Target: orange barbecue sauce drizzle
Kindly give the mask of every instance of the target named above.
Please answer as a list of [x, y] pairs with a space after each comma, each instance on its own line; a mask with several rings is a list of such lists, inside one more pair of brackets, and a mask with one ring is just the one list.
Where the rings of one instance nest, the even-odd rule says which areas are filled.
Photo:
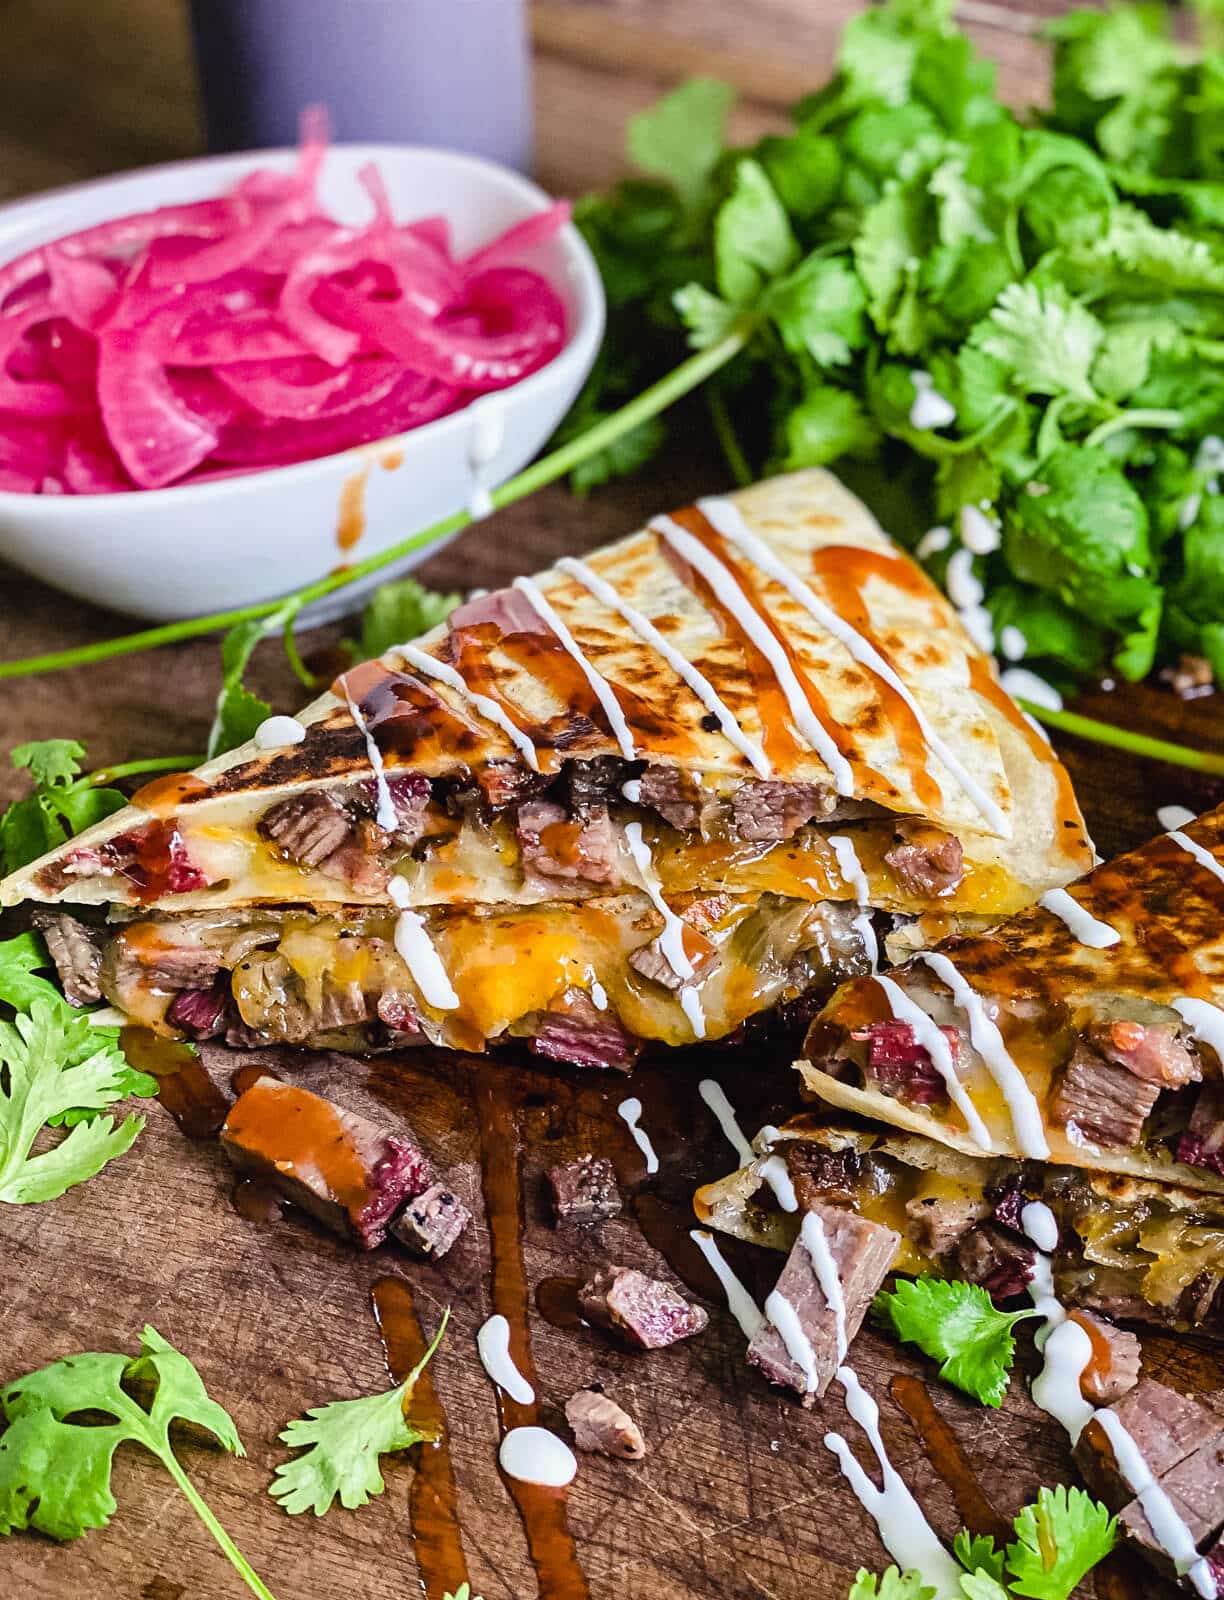
[[215, 1137], [226, 1118], [230, 1103], [204, 1068], [194, 1047], [162, 1036], [143, 1026], [128, 1023], [120, 1032], [120, 1045], [131, 1067], [155, 1077], [158, 1084], [158, 1099], [188, 1138], [203, 1140]]
[[[522, 1161], [517, 1094], [512, 1078], [504, 1067], [482, 1064], [475, 1070], [474, 1096], [480, 1142], [482, 1186], [491, 1253], [491, 1295], [493, 1310], [508, 1319], [510, 1356], [528, 1383], [539, 1393], [531, 1352], [529, 1324], [529, 1296], [522, 1246], [524, 1224]], [[536, 1573], [540, 1600], [588, 1600], [589, 1592], [565, 1513], [566, 1492], [523, 1482], [503, 1474], [503, 1479], [520, 1513]], [[499, 1389], [497, 1399], [502, 1436], [512, 1428], [539, 1424], [538, 1403], [518, 1403]]]
[[368, 1200], [367, 1168], [354, 1147], [353, 1139], [336, 1110], [324, 1099], [277, 1080], [260, 1078], [238, 1098], [226, 1117], [227, 1139], [286, 1172], [298, 1168], [312, 1168], [335, 1199], [354, 1217], [360, 1215]]
[[[910, 563], [865, 548], [831, 545], [822, 547], [813, 554], [812, 567], [833, 609], [888, 661], [890, 655], [872, 631], [869, 613], [862, 592], [872, 576], [880, 576], [896, 589], [902, 589], [917, 598], [927, 598], [928, 585]], [[915, 713], [903, 696], [873, 672], [872, 680], [919, 801], [930, 810], [941, 806], [941, 789], [929, 771], [930, 750]]]
[[992, 1537], [1002, 1543], [1013, 1534], [1012, 1526], [997, 1510], [981, 1486], [952, 1429], [937, 1410], [925, 1385], [913, 1376], [897, 1374], [889, 1381], [890, 1394], [909, 1420], [931, 1465], [948, 1486], [965, 1525], [972, 1534]]
[[[425, 1600], [439, 1600], [469, 1580], [458, 1515], [456, 1482], [447, 1439], [446, 1419], [430, 1365], [425, 1366], [411, 1392], [411, 1416], [418, 1427], [437, 1441], [415, 1447], [415, 1471], [410, 1492], [410, 1524], [413, 1547]], [[425, 1354], [428, 1344], [417, 1317], [411, 1288], [404, 1279], [388, 1276], [377, 1279], [373, 1286], [370, 1299], [383, 1343], [389, 1373], [401, 1384]]]
[[345, 480], [341, 490], [336, 531], [336, 543], [342, 551], [349, 551], [360, 541], [366, 527], [366, 490], [372, 464], [368, 463]]
[[131, 797], [131, 804], [157, 817], [164, 818], [171, 816], [183, 802], [196, 798], [208, 792], [209, 785], [195, 774], [188, 772], [167, 774], [153, 780], [136, 790]]

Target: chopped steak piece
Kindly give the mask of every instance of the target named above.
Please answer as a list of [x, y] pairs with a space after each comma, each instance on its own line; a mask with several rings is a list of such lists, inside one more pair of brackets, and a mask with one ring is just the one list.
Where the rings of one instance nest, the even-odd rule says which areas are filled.
[[532, 879], [610, 883], [616, 875], [616, 833], [608, 810], [600, 807], [590, 808], [580, 820], [570, 820], [561, 806], [545, 799], [530, 799], [518, 807], [517, 829], [525, 876]]
[[1101, 1055], [1147, 1082], [1156, 1083], [1162, 1087], [1178, 1087], [1201, 1080], [1202, 1074], [1201, 1063], [1179, 1038], [1176, 1026], [1168, 1024], [1145, 1025], [1131, 1021], [1120, 1020], [1091, 1025], [1087, 1031], [1088, 1041]]
[[792, 1140], [782, 1147], [788, 1171], [801, 1209], [805, 1212], [813, 1209], [817, 1202], [852, 1205], [858, 1197], [858, 1183], [861, 1165], [858, 1153], [850, 1147], [835, 1151], [807, 1141]]
[[340, 802], [330, 792], [315, 790], [292, 796], [272, 806], [259, 820], [256, 831], [275, 844], [282, 857], [298, 865], [314, 867], [326, 860], [348, 840], [353, 827], [352, 820]]
[[718, 799], [691, 774], [666, 766], [647, 766], [640, 779], [640, 804], [655, 809], [671, 827], [684, 831], [699, 830], [721, 809]]
[[[402, 846], [412, 846], [423, 834], [432, 791], [431, 780], [423, 774], [408, 773], [387, 777], [386, 785], [397, 819], [397, 826], [385, 837]], [[374, 778], [361, 783], [359, 791], [361, 805], [372, 815], [376, 815], [381, 798], [379, 786]]]
[[103, 998], [98, 979], [102, 957], [101, 934], [67, 913], [42, 910], [33, 913], [34, 924], [42, 933], [65, 995], [71, 1005], [78, 1006], [91, 1004]]
[[223, 1150], [240, 1171], [269, 1181], [290, 1200], [338, 1234], [369, 1250], [382, 1242], [392, 1219], [404, 1202], [426, 1190], [432, 1181], [430, 1162], [410, 1136], [389, 1133], [363, 1117], [299, 1087], [265, 1076], [245, 1091], [231, 1107], [220, 1135]]
[[1080, 1389], [1084, 1398], [1099, 1407], [1116, 1401], [1138, 1384], [1141, 1365], [1141, 1345], [1136, 1335], [1116, 1327], [1113, 1323], [1087, 1310], [1075, 1309], [1069, 1313], [1070, 1320], [1076, 1321], [1088, 1332], [1092, 1345], [1092, 1357], [1080, 1378]]
[[917, 1196], [906, 1203], [905, 1209], [908, 1220], [906, 1232], [920, 1251], [929, 1256], [947, 1255], [956, 1248], [963, 1236], [975, 1225], [991, 1214], [991, 1204], [983, 1198], [966, 1194]]
[[750, 842], [781, 842], [787, 840], [802, 826], [814, 817], [823, 817], [833, 809], [837, 799], [832, 792], [820, 785], [761, 780], [743, 782], [732, 796], [732, 831], [737, 838]]
[[598, 1390], [584, 1389], [577, 1391], [565, 1404], [565, 1415], [574, 1434], [576, 1447], [584, 1452], [599, 1453], [620, 1459], [639, 1460], [647, 1454], [647, 1447], [638, 1426], [622, 1407]]
[[572, 989], [540, 1016], [529, 1044], [532, 1052], [551, 1060], [589, 1067], [612, 1068], [629, 1071], [641, 1046], [618, 1025], [609, 1012], [597, 1009], [587, 994], [580, 990]]
[[619, 757], [605, 756], [587, 760], [572, 761], [566, 764], [565, 771], [570, 808], [575, 815], [581, 815], [592, 807], [604, 807], [623, 800], [622, 786], [632, 771]]
[[392, 1224], [390, 1232], [399, 1242], [419, 1255], [437, 1260], [448, 1252], [472, 1220], [470, 1211], [445, 1185], [434, 1184], [412, 1199]]
[[608, 1157], [586, 1154], [577, 1160], [550, 1168], [547, 1177], [554, 1217], [559, 1224], [574, 1222], [589, 1223], [604, 1221], [621, 1213], [621, 1199], [613, 1166]]
[[1177, 1159], [1188, 1164], [1206, 1168], [1224, 1176], [1224, 1084], [1216, 1078], [1204, 1083], [1198, 1092], [1187, 1128], [1180, 1138], [1177, 1150]]
[[132, 1009], [128, 1003], [133, 985], [148, 985], [161, 990], [202, 989], [211, 987], [221, 968], [221, 952], [204, 944], [185, 932], [177, 931], [171, 923], [161, 926], [138, 924], [121, 933], [105, 946], [99, 972], [99, 984], [104, 996], [122, 1009]]
[[[1144, 1379], [1109, 1408], [1134, 1440], [1154, 1477], [1159, 1479], [1206, 1442], [1222, 1434], [1224, 1419], [1207, 1407], [1152, 1379]], [[1088, 1421], [1073, 1452], [1075, 1463], [1090, 1490], [1115, 1513], [1131, 1500], [1131, 1490], [1121, 1475], [1109, 1438], [1097, 1422]]]
[[658, 938], [632, 952], [628, 962], [640, 975], [673, 991], [677, 991], [686, 984], [695, 980], [700, 981], [718, 961], [718, 949], [703, 935], [690, 927], [683, 936], [683, 947], [693, 966], [693, 978], [683, 978], [675, 971]]
[[1066, 1128], [1069, 1136], [1079, 1142], [1106, 1148], [1125, 1148], [1138, 1144], [1145, 1121], [1160, 1092], [1160, 1084], [1136, 1077], [1130, 1070], [1106, 1059], [1080, 1040], [1058, 1078], [1057, 1087], [1049, 1102], [1050, 1118]]
[[[937, 1104], [947, 1099], [947, 1087], [925, 1046], [918, 1043], [912, 1024], [897, 1020], [884, 1020], [853, 1031], [852, 1039], [868, 1044], [866, 1074], [883, 1093], [912, 1105]], [[949, 1045], [954, 1063], [959, 1061], [961, 1038], [956, 1028], [946, 1026], [940, 1029]]]
[[229, 984], [222, 978], [211, 989], [187, 989], [179, 991], [172, 1000], [166, 1015], [167, 1022], [197, 1041], [212, 1038], [225, 1031], [230, 995]]
[[[1219, 1532], [1224, 1519], [1224, 1434], [1201, 1446], [1159, 1477], [1160, 1486], [1187, 1527], [1196, 1545], [1201, 1545]], [[1119, 1522], [1123, 1530], [1139, 1547], [1145, 1559], [1168, 1578], [1177, 1577], [1174, 1565], [1153, 1531], [1138, 1499], [1131, 1501], [1119, 1514]]]
[[380, 893], [389, 881], [390, 871], [382, 856], [394, 836], [385, 832], [372, 819], [362, 819], [339, 847], [318, 864], [318, 870], [326, 875], [343, 881], [360, 894], [369, 895]]
[[885, 853], [885, 861], [892, 869], [903, 889], [917, 896], [948, 894], [959, 885], [964, 875], [963, 848], [956, 836], [937, 826], [917, 818], [905, 818], [898, 822], [895, 830], [898, 842]]
[[493, 761], [475, 775], [489, 807], [496, 811], [526, 799], [539, 792], [550, 781], [548, 775], [536, 773], [514, 761]]
[[578, 1291], [581, 1314], [592, 1324], [619, 1335], [629, 1345], [642, 1349], [662, 1348], [703, 1331], [708, 1322], [708, 1315], [703, 1308], [689, 1304], [671, 1285], [629, 1267], [610, 1265], [598, 1270]]
[[[766, 1302], [766, 1318], [748, 1345], [747, 1361], [760, 1369], [771, 1382], [797, 1390], [807, 1406], [826, 1391], [840, 1363], [835, 1313], [823, 1290], [806, 1235], [822, 1230], [840, 1280], [845, 1310], [845, 1336], [848, 1344], [855, 1338], [874, 1295], [891, 1267], [902, 1239], [893, 1230], [846, 1210], [817, 1203], [810, 1208], [773, 1293]], [[793, 1357], [793, 1321], [811, 1351], [807, 1370]], [[782, 1332], [771, 1319], [785, 1310]]]
[[735, 902], [733, 896], [723, 893], [698, 896], [683, 907], [679, 914], [684, 922], [698, 933], [704, 934], [721, 922]]
[[1032, 1278], [1036, 1260], [1036, 1249], [1031, 1243], [992, 1222], [985, 1222], [973, 1227], [964, 1234], [957, 1245], [955, 1257], [958, 1275], [970, 1282], [981, 1285], [995, 1300], [1007, 1300], [1021, 1294]]

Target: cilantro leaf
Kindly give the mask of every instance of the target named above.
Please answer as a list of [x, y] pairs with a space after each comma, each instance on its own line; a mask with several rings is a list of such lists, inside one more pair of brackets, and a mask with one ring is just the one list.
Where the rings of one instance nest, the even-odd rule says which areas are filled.
[[953, 1549], [957, 1559], [968, 1573], [983, 1571], [997, 1582], [1002, 1582], [1004, 1574], [1004, 1554], [998, 1550], [993, 1539], [988, 1536], [971, 1534], [966, 1530], [960, 1530], [953, 1540]]
[[209, 759], [235, 748], [251, 738], [261, 723], [271, 715], [271, 705], [248, 690], [242, 680], [255, 648], [271, 631], [266, 621], [257, 619], [238, 623], [227, 632], [221, 644], [222, 680], [207, 743], [207, 755]]
[[627, 130], [628, 157], [640, 170], [666, 180], [675, 188], [686, 208], [695, 207], [722, 151], [726, 121], [736, 96], [731, 85], [711, 78], [696, 78], [683, 83], [649, 110], [631, 118]]
[[846, 365], [866, 340], [865, 321], [866, 297], [860, 281], [850, 264], [844, 259], [810, 256], [788, 275], [774, 282], [763, 302], [787, 349], [797, 354], [807, 354], [821, 366]]
[[971, 334], [971, 342], [1009, 367], [1014, 385], [1025, 393], [1053, 396], [1065, 393], [1090, 402], [1097, 397], [1089, 376], [1104, 333], [1098, 319], [1057, 285], [1044, 290], [1032, 284], [1009, 284], [984, 323]]
[[382, 1394], [315, 1407], [289, 1425], [279, 1437], [292, 1448], [308, 1447], [303, 1454], [277, 1467], [269, 1492], [291, 1516], [312, 1509], [317, 1517], [326, 1514], [338, 1496], [342, 1506], [352, 1511], [386, 1488], [379, 1467], [379, 1455], [404, 1449], [435, 1436], [414, 1424], [406, 1413], [415, 1383], [443, 1337], [449, 1318], [449, 1309], [423, 1358], [402, 1383]]
[[33, 741], [17, 745], [9, 753], [14, 768], [29, 770], [32, 779], [38, 787], [66, 786], [80, 772], [80, 763], [85, 754], [85, 747], [75, 740], [54, 739], [41, 741]]
[[962, 1576], [960, 1580], [961, 1591], [967, 1600], [1011, 1600], [1008, 1590], [991, 1574], [981, 1569]]
[[877, 1294], [873, 1309], [903, 1341], [916, 1343], [924, 1353], [941, 1362], [939, 1375], [988, 1406], [999, 1407], [1006, 1392], [1015, 1346], [1011, 1330], [1018, 1321], [1037, 1315], [1031, 1308], [1008, 1314], [996, 1310], [984, 1288], [968, 1283], [924, 1277], [914, 1280], [899, 1280], [896, 1291]]
[[800, 252], [783, 206], [760, 163], [748, 158], [738, 162], [731, 194], [719, 209], [714, 222], [714, 256], [717, 285], [724, 298], [738, 306], [754, 301], [767, 281], [792, 265]]
[[819, 385], [808, 390], [801, 401], [790, 411], [786, 424], [787, 455], [784, 464], [786, 470], [831, 463], [844, 454], [869, 455], [878, 441], [877, 431], [858, 397], [849, 391], [828, 385]]
[[689, 332], [689, 343], [697, 350], [717, 343], [732, 330], [740, 314], [738, 308], [729, 304], [695, 281], [686, 285], [675, 292], [672, 298], [676, 310]]
[[891, 1566], [879, 1577], [859, 1568], [847, 1600], [934, 1600], [936, 1589], [925, 1583], [921, 1574], [915, 1570], [901, 1574], [895, 1566]]
[[1080, 1489], [1061, 1486], [1053, 1490], [1041, 1488], [1036, 1504], [1025, 1507], [1015, 1520], [1017, 1542], [1007, 1547], [1006, 1568], [1013, 1593], [1036, 1600], [1066, 1600], [1089, 1570], [1107, 1555], [1117, 1540], [1117, 1524], [1106, 1508]]
[[462, 594], [428, 590], [415, 578], [409, 577], [382, 584], [362, 613], [360, 638], [356, 643], [356, 659], [362, 661], [380, 657], [396, 645], [414, 640], [440, 623], [460, 604]]
[[89, 777], [78, 778], [85, 747], [75, 740], [31, 741], [14, 747], [9, 756], [15, 768], [29, 770], [36, 792], [9, 805], [0, 819], [0, 862], [5, 872], [16, 871], [65, 841], [69, 837], [122, 808], [128, 802], [118, 790], [95, 786]]

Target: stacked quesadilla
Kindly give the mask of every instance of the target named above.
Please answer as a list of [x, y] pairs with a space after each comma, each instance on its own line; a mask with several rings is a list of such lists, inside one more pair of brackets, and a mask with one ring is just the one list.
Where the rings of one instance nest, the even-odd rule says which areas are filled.
[[65, 982], [78, 999], [103, 997], [140, 1024], [170, 1035], [361, 1049], [419, 1038], [469, 1051], [517, 1037], [550, 1059], [627, 1066], [644, 1040], [676, 1045], [727, 1035], [752, 1015], [872, 970], [886, 938], [910, 947], [997, 919], [1083, 871], [1091, 852], [1065, 770], [1010, 700], [942, 597], [854, 497], [825, 472], [803, 472], [684, 509], [613, 545], [462, 605], [441, 628], [347, 674], [300, 715], [297, 743], [265, 749], [259, 739], [193, 773], [137, 793], [131, 806], [0, 885], [0, 903], [34, 900]]
[[805, 1098], [835, 1111], [799, 1115], [780, 1130], [766, 1130], [757, 1161], [697, 1194], [697, 1212], [717, 1228], [786, 1249], [796, 1223], [776, 1195], [847, 1206], [901, 1234], [895, 1269], [969, 1278], [1005, 1299], [1025, 1288], [1035, 1256], [1020, 1215], [1030, 1200], [1048, 1204], [1059, 1225], [1053, 1267], [1059, 1299], [1123, 1317], [1224, 1334], [1224, 806], [1107, 864], [980, 935], [951, 937], [884, 974], [855, 978], [841, 987], [811, 1026], [798, 1067]]

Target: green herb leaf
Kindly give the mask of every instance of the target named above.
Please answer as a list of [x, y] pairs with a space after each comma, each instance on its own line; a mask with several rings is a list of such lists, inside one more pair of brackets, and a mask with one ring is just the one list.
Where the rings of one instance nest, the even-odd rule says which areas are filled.
[[997, 1311], [983, 1287], [967, 1283], [924, 1277], [914, 1280], [899, 1280], [895, 1292], [878, 1294], [872, 1309], [902, 1340], [917, 1344], [924, 1353], [941, 1362], [940, 1376], [988, 1406], [1000, 1407], [1007, 1388], [1015, 1346], [1011, 1330], [1018, 1321], [1037, 1315], [1030, 1308], [1009, 1314]]
[[271, 715], [271, 705], [246, 689], [243, 678], [256, 646], [274, 631], [266, 621], [258, 620], [238, 623], [225, 635], [221, 646], [222, 680], [207, 746], [208, 759], [225, 753], [250, 739], [263, 721]]
[[895, 1566], [891, 1566], [879, 1577], [860, 1568], [848, 1595], [848, 1600], [935, 1600], [936, 1589], [926, 1583], [920, 1573], [912, 1571], [901, 1574]]
[[14, 747], [9, 756], [15, 768], [28, 770], [36, 788], [34, 794], [10, 804], [0, 819], [0, 864], [5, 872], [14, 872], [64, 842], [67, 838], [122, 808], [128, 802], [118, 790], [94, 786], [88, 777], [77, 779], [85, 749], [77, 740], [32, 741]]
[[960, 1580], [961, 1591], [967, 1600], [1011, 1600], [1007, 1589], [988, 1572], [980, 1570], [963, 1575]]
[[672, 298], [676, 310], [689, 333], [689, 343], [696, 349], [706, 348], [717, 343], [731, 331], [741, 314], [740, 309], [729, 304], [698, 283], [690, 283], [675, 292]]
[[1090, 402], [1097, 397], [1089, 376], [1104, 333], [1096, 317], [1056, 285], [1044, 290], [1033, 285], [1009, 284], [983, 325], [974, 331], [971, 342], [1009, 367], [1013, 384], [1024, 393], [1053, 396], [1065, 393]]
[[313, 1509], [316, 1516], [323, 1516], [338, 1498], [345, 1509], [356, 1509], [385, 1490], [378, 1457], [435, 1437], [412, 1422], [406, 1411], [416, 1382], [443, 1337], [449, 1317], [449, 1310], [424, 1356], [402, 1384], [383, 1394], [347, 1401], [339, 1401], [309, 1410], [305, 1417], [291, 1422], [279, 1437], [292, 1448], [309, 1447], [305, 1453], [278, 1467], [268, 1491], [291, 1516]]
[[1014, 1521], [1018, 1541], [1007, 1548], [1006, 1568], [1014, 1594], [1036, 1600], [1066, 1600], [1087, 1573], [1110, 1552], [1117, 1540], [1117, 1524], [1107, 1509], [1080, 1489], [1061, 1486], [1055, 1489], [1040, 1489], [1036, 1505], [1025, 1507]]
[[66, 786], [80, 771], [80, 763], [85, 754], [85, 747], [75, 740], [54, 739], [41, 741], [32, 741], [15, 746], [9, 754], [14, 768], [29, 770], [36, 787]]
[[459, 605], [462, 595], [457, 592], [440, 592], [427, 589], [415, 578], [410, 577], [383, 584], [375, 593], [362, 615], [361, 632], [355, 659], [362, 661], [381, 657], [396, 645], [414, 640], [440, 623]]
[[827, 385], [811, 388], [789, 414], [786, 424], [786, 439], [788, 450], [784, 465], [787, 470], [830, 463], [847, 454], [866, 456], [872, 453], [878, 441], [877, 430], [857, 397], [849, 391]]
[[852, 359], [852, 352], [866, 343], [865, 317], [866, 297], [856, 272], [844, 259], [811, 256], [785, 277], [774, 283], [766, 293], [764, 308], [778, 330], [785, 347], [796, 354], [806, 354], [821, 366], [844, 365]]
[[627, 148], [630, 159], [640, 170], [664, 179], [676, 189], [685, 207], [694, 208], [699, 202], [708, 179], [722, 151], [726, 121], [735, 99], [735, 90], [726, 83], [710, 78], [695, 78], [679, 86], [648, 111], [631, 118], [627, 131]]
[[799, 249], [783, 207], [763, 168], [755, 160], [745, 159], [737, 164], [732, 192], [720, 208], [714, 221], [714, 259], [718, 289], [726, 300], [740, 307], [755, 300], [767, 281], [789, 268], [798, 257]]
[[968, 1573], [983, 1571], [997, 1582], [1002, 1582], [1004, 1574], [1004, 1553], [998, 1550], [993, 1539], [988, 1536], [971, 1534], [966, 1530], [961, 1530], [955, 1537], [953, 1543], [954, 1554]]

